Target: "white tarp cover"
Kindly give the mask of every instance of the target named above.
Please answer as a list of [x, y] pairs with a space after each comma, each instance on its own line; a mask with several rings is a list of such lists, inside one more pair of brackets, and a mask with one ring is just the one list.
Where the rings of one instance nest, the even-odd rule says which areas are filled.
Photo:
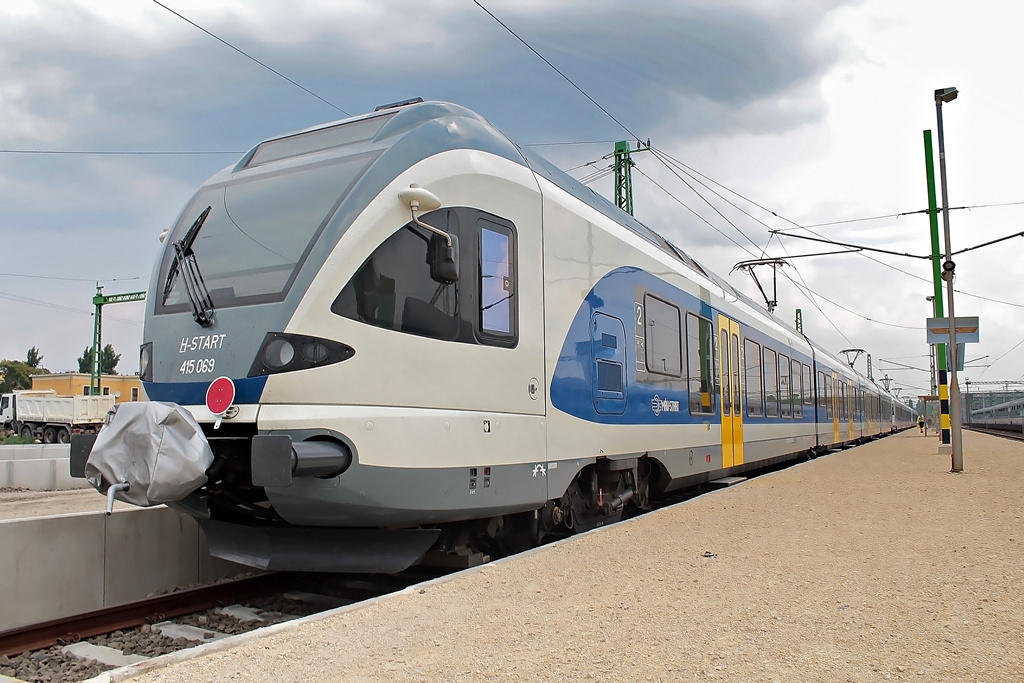
[[148, 506], [180, 500], [207, 482], [205, 473], [215, 457], [201, 429], [190, 413], [176, 404], [143, 401], [116, 404], [108, 415], [107, 422], [98, 435], [85, 467], [86, 479], [104, 494], [112, 483], [126, 482], [130, 484], [129, 491], [116, 491], [116, 499], [140, 506]]

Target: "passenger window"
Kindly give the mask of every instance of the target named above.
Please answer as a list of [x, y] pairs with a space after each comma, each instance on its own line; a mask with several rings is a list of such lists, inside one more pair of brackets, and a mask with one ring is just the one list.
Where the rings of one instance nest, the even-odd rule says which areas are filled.
[[514, 307], [515, 284], [512, 276], [514, 271], [512, 260], [512, 230], [481, 221], [479, 256], [480, 268], [479, 295], [480, 307], [480, 328], [483, 333], [507, 336], [512, 335], [514, 328]]
[[765, 384], [764, 388], [765, 398], [765, 417], [778, 417], [779, 413], [779, 403], [778, 398], [779, 394], [778, 381], [777, 356], [775, 351], [765, 348], [763, 356], [764, 364], [764, 376]]
[[675, 377], [680, 377], [682, 371], [680, 310], [675, 306], [649, 295], [645, 295], [644, 303], [647, 372]]
[[748, 338], [744, 342], [745, 382], [747, 416], [758, 417], [763, 416], [763, 407], [761, 353], [760, 345]]
[[779, 385], [779, 398], [782, 418], [788, 418], [792, 417], [791, 393], [790, 389], [791, 371], [791, 365], [789, 357], [779, 354], [779, 361], [778, 373]]
[[802, 401], [804, 405], [810, 406], [814, 406], [811, 378], [811, 371], [809, 365], [802, 365], [802, 384], [801, 388], [802, 394]]
[[689, 395], [689, 409], [691, 414], [711, 414], [715, 413], [716, 393], [712, 363], [713, 355], [712, 345], [714, 337], [711, 321], [688, 312], [686, 319], [688, 389]]
[[802, 393], [801, 386], [801, 370], [802, 364], [795, 360], [792, 361], [791, 388], [791, 399], [793, 410], [793, 416], [796, 418], [802, 418], [802, 408], [801, 397]]

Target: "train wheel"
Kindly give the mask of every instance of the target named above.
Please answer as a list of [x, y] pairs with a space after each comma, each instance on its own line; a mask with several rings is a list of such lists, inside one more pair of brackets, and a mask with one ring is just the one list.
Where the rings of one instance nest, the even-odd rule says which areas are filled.
[[56, 443], [57, 434], [55, 429], [52, 427], [47, 427], [43, 429], [42, 439], [43, 443], [47, 444], [51, 444]]
[[21, 437], [28, 438], [35, 438], [31, 428], [28, 426], [22, 426], [20, 433]]
[[70, 435], [69, 431], [65, 428], [61, 428], [57, 434], [57, 442], [61, 444], [66, 444], [70, 442]]

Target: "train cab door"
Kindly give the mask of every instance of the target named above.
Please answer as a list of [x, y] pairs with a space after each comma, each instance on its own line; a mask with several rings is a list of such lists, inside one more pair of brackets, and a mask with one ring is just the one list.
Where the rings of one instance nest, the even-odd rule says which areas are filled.
[[744, 463], [742, 414], [743, 413], [741, 396], [743, 396], [741, 381], [740, 334], [739, 323], [719, 314], [718, 319], [719, 342], [718, 347], [720, 402], [722, 413], [722, 467], [727, 468]]
[[852, 440], [857, 436], [855, 423], [856, 417], [856, 409], [857, 405], [855, 385], [848, 381], [845, 382], [846, 388], [847, 415], [848, 419], [847, 425], [848, 431], [848, 440]]

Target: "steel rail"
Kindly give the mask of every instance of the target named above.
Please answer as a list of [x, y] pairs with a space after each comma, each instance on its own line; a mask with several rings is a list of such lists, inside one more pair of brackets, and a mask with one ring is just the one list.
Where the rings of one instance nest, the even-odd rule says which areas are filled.
[[220, 602], [233, 601], [272, 591], [282, 580], [277, 574], [270, 573], [173, 592], [136, 602], [101, 609], [81, 614], [13, 628], [0, 631], [0, 655], [14, 655], [55, 645], [76, 642], [89, 637], [155, 622], [217, 606]]
[[1003, 429], [979, 427], [977, 426], [964, 425], [963, 429], [1018, 441], [1024, 441], [1024, 434], [1021, 429], [1015, 426], [1011, 429]]

